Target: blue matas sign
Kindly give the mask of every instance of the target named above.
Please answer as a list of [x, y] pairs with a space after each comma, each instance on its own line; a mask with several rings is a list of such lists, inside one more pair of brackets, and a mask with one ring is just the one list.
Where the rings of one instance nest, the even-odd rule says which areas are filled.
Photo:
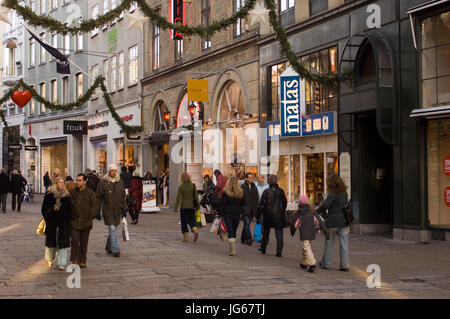
[[301, 136], [301, 126], [300, 103], [301, 96], [300, 95], [300, 77], [297, 75], [289, 75], [293, 73], [284, 72], [290, 74], [285, 76], [281, 75], [280, 78], [280, 92], [281, 114], [281, 136], [296, 137]]
[[303, 115], [302, 120], [302, 135], [305, 136], [319, 135], [326, 134], [330, 134], [335, 132], [334, 127], [334, 116], [335, 112], [328, 112], [326, 113], [310, 115]]

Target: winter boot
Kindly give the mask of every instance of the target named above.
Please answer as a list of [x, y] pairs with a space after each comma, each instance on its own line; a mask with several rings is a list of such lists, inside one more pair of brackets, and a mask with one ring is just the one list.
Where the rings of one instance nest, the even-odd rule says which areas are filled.
[[193, 227], [192, 230], [192, 231], [194, 234], [194, 241], [195, 243], [198, 239], [198, 229], [197, 227]]
[[183, 238], [182, 242], [188, 242], [188, 232], [184, 233], [183, 234]]
[[230, 238], [228, 239], [230, 251], [229, 255], [231, 256], [235, 256], [236, 255], [235, 238]]

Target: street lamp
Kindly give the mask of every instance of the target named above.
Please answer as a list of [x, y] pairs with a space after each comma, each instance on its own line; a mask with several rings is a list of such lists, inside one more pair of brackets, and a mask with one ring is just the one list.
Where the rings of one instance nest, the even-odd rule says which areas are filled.
[[189, 103], [188, 110], [191, 117], [191, 121], [193, 125], [194, 123], [194, 115], [196, 111], [196, 107], [194, 103], [192, 102], [190, 105]]
[[165, 121], [169, 121], [170, 117], [170, 112], [169, 110], [165, 110], [163, 114], [163, 117]]

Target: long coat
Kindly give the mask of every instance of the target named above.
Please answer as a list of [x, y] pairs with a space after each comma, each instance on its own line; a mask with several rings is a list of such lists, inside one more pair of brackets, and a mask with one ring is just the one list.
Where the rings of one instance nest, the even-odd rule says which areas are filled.
[[329, 228], [338, 228], [345, 227], [349, 226], [345, 219], [344, 212], [344, 208], [348, 202], [348, 197], [347, 192], [338, 193], [334, 192], [329, 192], [329, 193], [326, 199], [321, 205], [318, 210], [319, 213], [324, 213], [328, 209], [328, 215], [326, 221], [326, 226]]
[[131, 210], [141, 210], [142, 208], [143, 192], [143, 183], [142, 185], [143, 177], [133, 176], [131, 180], [131, 186], [128, 190], [128, 195], [130, 199], [135, 197], [136, 201], [136, 205], [133, 205], [129, 206], [130, 211]]
[[127, 209], [125, 188], [123, 182], [117, 174], [115, 179], [110, 178], [107, 173], [101, 180], [98, 185], [97, 190], [97, 198], [99, 202], [102, 206], [102, 213], [105, 225], [114, 225], [117, 227], [120, 223], [122, 215], [122, 211], [126, 211]]
[[95, 192], [90, 189], [86, 187], [82, 190], [75, 188], [70, 191], [71, 207], [72, 212], [71, 223], [71, 228], [78, 230], [88, 230], [92, 229], [93, 225], [92, 220], [95, 218], [98, 211], [98, 203], [97, 198]]
[[[53, 210], [56, 202], [56, 198], [52, 192], [47, 192], [44, 197], [41, 212], [46, 222], [46, 226], [45, 233], [46, 237], [45, 244], [46, 247], [55, 248], [57, 247], [61, 249], [70, 247], [70, 234], [71, 228], [70, 224], [71, 218], [70, 199], [69, 195], [61, 199], [61, 205], [58, 211]], [[58, 231], [58, 247], [57, 244], [57, 229]]]
[[287, 200], [284, 191], [276, 184], [272, 184], [269, 188], [264, 191], [259, 205], [257, 218], [259, 221], [261, 213], [263, 214], [264, 222], [265, 227], [275, 228], [278, 229], [286, 227], [286, 218], [285, 213], [287, 205]]
[[243, 208], [242, 216], [250, 217], [252, 218], [257, 215], [257, 211], [258, 207], [259, 199], [258, 191], [255, 184], [253, 183], [249, 186], [248, 182], [244, 182], [241, 186], [241, 187], [243, 191], [246, 204]]
[[25, 186], [27, 185], [27, 181], [26, 180], [23, 176], [18, 174], [14, 174], [11, 178], [10, 185], [10, 189], [13, 194], [17, 194], [22, 193], [25, 191]]
[[4, 194], [9, 192], [10, 188], [10, 181], [9, 176], [5, 173], [1, 173], [0, 176], [0, 194]]
[[184, 182], [179, 186], [177, 194], [174, 210], [178, 212], [178, 208], [183, 209], [194, 209], [194, 200], [196, 203], [198, 208], [200, 208], [197, 189], [195, 185], [191, 182]]

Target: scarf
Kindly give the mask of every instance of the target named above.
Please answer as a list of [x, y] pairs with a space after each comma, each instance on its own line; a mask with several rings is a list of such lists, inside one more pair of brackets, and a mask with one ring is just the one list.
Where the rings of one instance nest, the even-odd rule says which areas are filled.
[[61, 207], [61, 199], [64, 198], [69, 195], [65, 189], [59, 189], [57, 188], [53, 193], [54, 197], [56, 198], [56, 202], [53, 208], [54, 211], [59, 211]]
[[108, 173], [102, 178], [104, 179], [108, 181], [108, 182], [115, 183], [120, 181], [120, 176], [118, 175], [117, 174], [115, 178], [112, 178]]

